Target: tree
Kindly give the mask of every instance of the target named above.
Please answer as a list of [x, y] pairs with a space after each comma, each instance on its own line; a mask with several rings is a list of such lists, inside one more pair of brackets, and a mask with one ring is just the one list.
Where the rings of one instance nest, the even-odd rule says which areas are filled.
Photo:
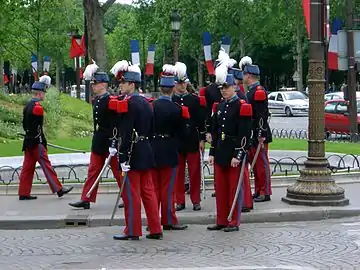
[[95, 60], [99, 66], [103, 69], [107, 69], [107, 57], [105, 47], [104, 28], [103, 23], [104, 19], [104, 15], [112, 4], [116, 1], [114, 0], [107, 0], [101, 7], [98, 0], [83, 0], [83, 5], [86, 22], [87, 31], [88, 37], [88, 51], [89, 57]]

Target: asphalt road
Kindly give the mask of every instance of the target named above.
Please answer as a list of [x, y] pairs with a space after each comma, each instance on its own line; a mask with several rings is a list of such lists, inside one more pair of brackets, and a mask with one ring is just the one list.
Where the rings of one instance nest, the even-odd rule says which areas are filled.
[[352, 219], [328, 220], [316, 222], [243, 224], [238, 232], [231, 233], [206, 231], [205, 226], [193, 225], [187, 231], [175, 232], [166, 232], [164, 240], [148, 240], [143, 238], [139, 241], [116, 241], [112, 239], [113, 234], [120, 233], [120, 227], [106, 227], [35, 231], [0, 231], [0, 270], [13, 269], [19, 270], [26, 269], [163, 269], [301, 269], [360, 269], [360, 223], [356, 217]]
[[280, 130], [281, 129], [285, 129], [304, 130], [308, 131], [308, 117], [299, 116], [289, 117], [284, 116], [280, 115], [272, 115], [270, 122], [270, 126], [272, 130], [273, 129], [275, 128]]

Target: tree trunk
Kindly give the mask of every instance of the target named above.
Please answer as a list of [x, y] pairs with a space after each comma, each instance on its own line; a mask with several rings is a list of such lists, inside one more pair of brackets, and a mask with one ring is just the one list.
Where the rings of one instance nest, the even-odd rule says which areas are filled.
[[116, 0], [109, 0], [101, 7], [98, 0], [83, 0], [83, 5], [86, 21], [87, 27], [89, 58], [94, 60], [97, 64], [102, 70], [107, 70], [107, 58], [105, 50], [104, 30], [103, 25], [103, 21], [104, 15], [107, 10]]

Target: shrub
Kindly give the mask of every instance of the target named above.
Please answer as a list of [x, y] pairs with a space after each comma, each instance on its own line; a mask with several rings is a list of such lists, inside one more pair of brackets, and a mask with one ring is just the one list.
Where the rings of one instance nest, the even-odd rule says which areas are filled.
[[21, 125], [22, 121], [22, 114], [19, 112], [8, 108], [2, 105], [0, 105], [0, 120], [4, 122], [11, 123], [19, 125]]
[[57, 132], [59, 128], [59, 121], [61, 121], [61, 114], [60, 95], [59, 91], [55, 88], [51, 88], [47, 90], [46, 98], [45, 99], [42, 103], [44, 108], [46, 112], [44, 127], [45, 130], [46, 128], [46, 133], [49, 138], [53, 138], [56, 137]]
[[5, 122], [1, 120], [0, 121], [0, 137], [11, 139], [19, 139], [19, 136], [16, 134], [19, 132], [23, 132], [22, 127], [13, 123], [9, 122]]

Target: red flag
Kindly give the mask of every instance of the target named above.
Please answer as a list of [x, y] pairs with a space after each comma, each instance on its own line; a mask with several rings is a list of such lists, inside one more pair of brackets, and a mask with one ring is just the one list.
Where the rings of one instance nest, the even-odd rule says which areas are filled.
[[4, 83], [4, 84], [8, 84], [9, 82], [8, 76], [5, 74], [3, 75]]
[[310, 37], [310, 0], [302, 0], [302, 3], [304, 15], [305, 19], [306, 27], [308, 34], [309, 39]]
[[70, 51], [70, 58], [73, 58], [83, 56], [85, 55], [85, 49], [83, 45], [83, 37], [79, 45], [78, 40], [74, 37], [72, 37], [72, 39]]

